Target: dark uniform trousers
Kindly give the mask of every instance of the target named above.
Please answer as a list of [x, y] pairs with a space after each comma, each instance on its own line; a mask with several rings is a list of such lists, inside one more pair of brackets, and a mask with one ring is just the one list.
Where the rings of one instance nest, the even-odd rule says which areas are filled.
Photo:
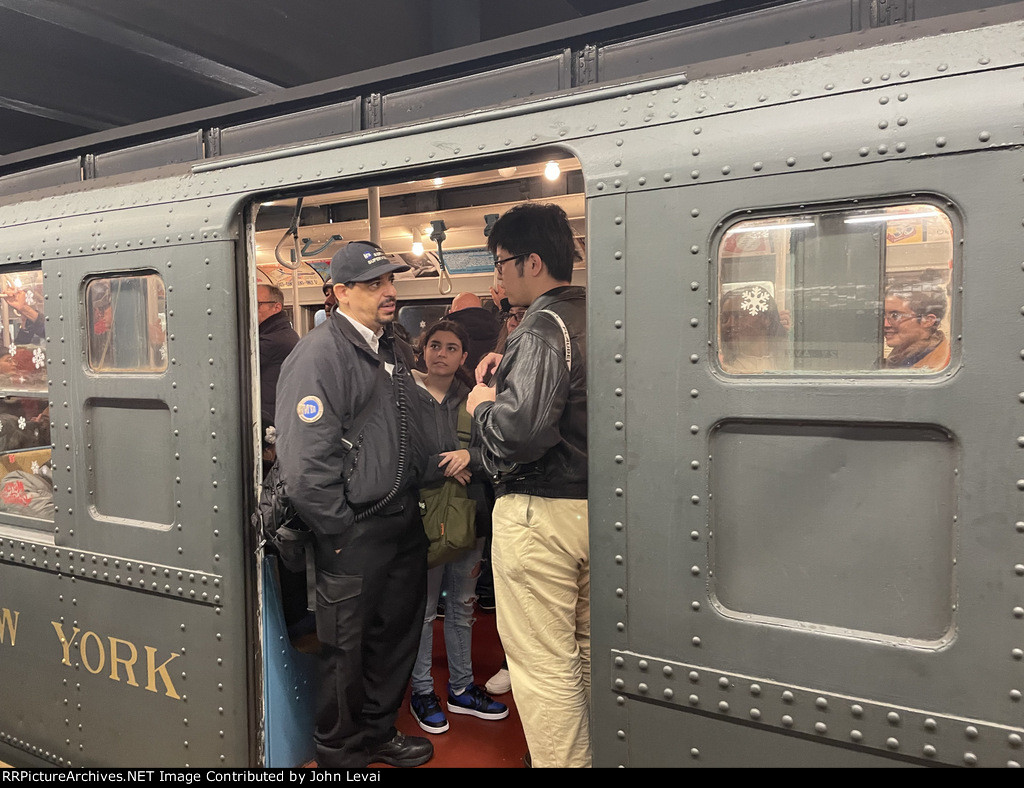
[[426, 592], [426, 540], [414, 491], [401, 494], [384, 512], [357, 523], [343, 537], [317, 539], [317, 602], [316, 621], [318, 638], [321, 643], [321, 687], [315, 735], [319, 766], [330, 768], [365, 768], [374, 749], [395, 736], [394, 723], [408, 684], [419, 643]]

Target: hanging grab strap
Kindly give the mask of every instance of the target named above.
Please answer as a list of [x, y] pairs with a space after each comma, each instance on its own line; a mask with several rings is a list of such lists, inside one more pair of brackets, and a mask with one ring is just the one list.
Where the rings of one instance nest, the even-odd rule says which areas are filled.
[[437, 243], [437, 251], [439, 262], [439, 282], [438, 287], [440, 295], [448, 295], [452, 290], [452, 283], [450, 275], [446, 267], [443, 254], [442, 243], [446, 237], [445, 231], [446, 227], [444, 220], [432, 220], [431, 223], [433, 229], [429, 238]]
[[[282, 266], [291, 270], [297, 270], [301, 264], [302, 257], [298, 234], [299, 225], [303, 198], [299, 197], [297, 201], [294, 213], [290, 224], [283, 236], [275, 248], [275, 256], [278, 263]], [[281, 250], [282, 246], [289, 236], [293, 237], [294, 259], [291, 261], [287, 261], [282, 257]]]

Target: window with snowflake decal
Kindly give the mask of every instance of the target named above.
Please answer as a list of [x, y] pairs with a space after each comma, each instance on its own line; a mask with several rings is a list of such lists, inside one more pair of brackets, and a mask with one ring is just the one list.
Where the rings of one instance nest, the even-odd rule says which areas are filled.
[[87, 284], [85, 294], [88, 335], [88, 352], [89, 368], [96, 372], [107, 373], [142, 372], [147, 373], [166, 371], [168, 354], [166, 335], [167, 321], [165, 288], [160, 275], [152, 273], [91, 279]]
[[731, 374], [869, 372], [933, 373], [947, 368], [950, 362], [950, 329], [954, 247], [952, 217], [943, 210], [926, 202], [792, 214], [743, 220], [727, 227], [718, 245], [718, 361], [723, 371]]
[[53, 487], [51, 477], [50, 425], [47, 395], [47, 358], [45, 338], [46, 326], [41, 265], [37, 263], [29, 266], [0, 268], [0, 407], [0, 514], [16, 516], [10, 519], [16, 524], [40, 527], [38, 522], [48, 523], [53, 520]]

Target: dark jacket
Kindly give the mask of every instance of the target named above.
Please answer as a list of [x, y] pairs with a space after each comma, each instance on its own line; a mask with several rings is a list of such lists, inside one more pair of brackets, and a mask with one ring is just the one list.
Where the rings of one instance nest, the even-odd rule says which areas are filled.
[[[403, 479], [397, 499], [416, 486], [426, 460], [411, 374], [411, 351], [401, 340], [392, 340], [389, 330], [381, 341], [381, 355], [398, 357], [393, 376], [383, 371], [381, 357], [374, 353], [346, 317], [334, 313], [329, 321], [303, 337], [283, 365], [277, 393], [276, 425], [278, 433], [277, 455], [287, 494], [302, 519], [319, 536], [340, 536], [354, 525], [356, 511], [368, 507], [390, 491], [399, 475], [400, 443], [400, 416], [397, 404], [399, 384], [405, 392], [408, 437]], [[345, 435], [366, 405], [371, 406], [361, 435]], [[345, 450], [342, 437], [358, 445], [350, 453]], [[393, 355], [387, 348], [394, 341]]]
[[447, 319], [456, 322], [466, 329], [470, 342], [467, 352], [467, 360], [464, 365], [470, 372], [474, 372], [477, 365], [482, 357], [495, 349], [501, 325], [493, 313], [481, 307], [471, 307], [448, 313]]
[[[464, 408], [470, 387], [455, 377], [443, 401], [439, 403], [430, 393], [420, 386], [416, 387], [423, 413], [424, 439], [426, 447], [435, 447], [437, 452], [429, 456], [424, 480], [427, 484], [444, 481], [443, 471], [439, 477], [435, 470], [440, 459], [439, 452], [453, 451], [461, 448], [458, 432], [459, 409]], [[469, 447], [470, 459], [469, 468], [473, 476], [466, 488], [467, 496], [477, 502], [477, 536], [484, 536], [490, 533], [491, 515], [494, 500], [490, 483], [484, 472], [481, 447], [474, 442]]]
[[298, 335], [292, 328], [287, 315], [283, 312], [278, 312], [260, 323], [258, 329], [261, 390], [261, 416], [264, 426], [274, 423], [275, 395], [282, 364], [299, 341]]
[[[415, 388], [422, 414], [424, 439], [427, 445], [433, 446], [439, 452], [453, 451], [461, 448], [458, 436], [458, 410], [464, 404], [470, 388], [455, 376], [443, 401], [439, 403], [427, 390], [417, 384]], [[470, 447], [470, 470], [482, 469], [481, 451], [479, 447]]]
[[[587, 498], [586, 307], [583, 287], [563, 286], [551, 290], [534, 301], [527, 311], [521, 324], [509, 339], [504, 356], [494, 375], [495, 403], [483, 402], [474, 413], [474, 422], [482, 443], [485, 468], [494, 475], [496, 496], [519, 493], [557, 498]], [[544, 309], [556, 312], [566, 325], [571, 341], [571, 372], [566, 365], [564, 336], [557, 322]]]

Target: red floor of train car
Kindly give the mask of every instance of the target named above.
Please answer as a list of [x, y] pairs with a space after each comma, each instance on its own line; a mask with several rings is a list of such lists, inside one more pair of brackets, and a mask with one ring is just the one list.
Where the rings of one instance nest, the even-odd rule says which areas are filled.
[[[458, 714], [446, 714], [450, 725], [446, 734], [430, 735], [422, 730], [412, 715], [409, 707], [410, 689], [407, 693], [396, 723], [397, 728], [407, 735], [428, 737], [434, 746], [434, 757], [421, 768], [522, 768], [527, 746], [512, 692], [495, 698], [509, 707], [509, 716], [503, 720], [489, 721]], [[478, 610], [473, 630], [473, 663], [476, 683], [482, 686], [502, 666], [503, 654], [497, 632], [494, 612]], [[444, 644], [443, 620], [439, 618], [434, 623], [433, 679], [436, 691], [444, 706], [446, 688], [449, 675]]]

